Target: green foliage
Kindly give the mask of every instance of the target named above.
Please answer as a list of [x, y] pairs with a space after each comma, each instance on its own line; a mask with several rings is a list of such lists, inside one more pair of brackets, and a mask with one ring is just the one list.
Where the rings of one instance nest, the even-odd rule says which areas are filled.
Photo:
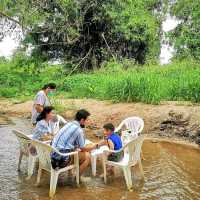
[[[131, 0], [119, 1], [121, 0], [115, 0], [116, 4], [107, 5], [106, 10], [114, 22], [115, 26], [113, 31], [117, 34], [123, 34], [127, 41], [132, 42], [134, 47], [132, 51], [136, 50], [135, 53], [137, 53], [137, 45], [142, 46], [148, 54], [151, 52], [153, 56], [157, 56], [159, 52], [159, 31], [158, 33], [159, 21], [155, 18], [157, 17], [152, 15], [152, 10], [155, 8], [158, 1], [154, 0], [139, 1]], [[142, 58], [145, 59], [147, 58]]]
[[[155, 60], [158, 56], [160, 48], [159, 43], [159, 27], [160, 23], [157, 17], [152, 13], [158, 3], [156, 0], [127, 0], [123, 1], [117, 0], [58, 0], [48, 0], [38, 1], [32, 0], [28, 1], [18, 0], [20, 1], [4, 0], [0, 4], [0, 10], [6, 15], [17, 18], [20, 23], [26, 31], [25, 38], [23, 42], [27, 48], [31, 44], [35, 47], [32, 53], [32, 57], [35, 57], [33, 67], [39, 67], [39, 61], [46, 61], [53, 58], [60, 58], [71, 62], [71, 66], [80, 62], [81, 58], [84, 58], [80, 65], [81, 69], [93, 69], [101, 66], [102, 62], [109, 60], [114, 57], [117, 58], [125, 58], [132, 59], [139, 64], [143, 64], [147, 61], [151, 60]], [[10, 29], [12, 30], [12, 25]]]
[[[47, 82], [55, 82], [58, 86], [57, 94], [61, 96], [67, 96], [67, 98], [94, 98], [102, 100], [111, 100], [115, 102], [142, 102], [154, 104], [157, 104], [164, 100], [189, 101], [196, 102], [200, 102], [200, 68], [199, 64], [193, 61], [175, 62], [165, 67], [150, 65], [143, 67], [130, 67], [131, 63], [126, 61], [119, 63], [115, 61], [105, 63], [101, 70], [86, 74], [83, 73], [65, 77], [62, 66], [46, 66], [37, 74], [31, 74], [14, 66], [12, 62], [8, 62], [0, 61], [0, 81], [1, 87], [0, 92], [0, 96], [9, 98], [20, 99], [32, 98], [35, 93]], [[55, 97], [54, 101], [57, 109], [62, 111], [62, 105], [57, 101], [60, 97]], [[123, 63], [127, 64], [127, 69], [125, 69]]]
[[173, 14], [177, 16], [178, 18], [182, 20], [182, 21], [175, 30], [172, 35], [172, 38], [175, 42], [175, 46], [177, 50], [178, 56], [181, 58], [186, 58], [191, 57], [196, 60], [200, 61], [200, 4], [198, 0], [178, 0], [176, 4], [174, 5], [173, 10]]

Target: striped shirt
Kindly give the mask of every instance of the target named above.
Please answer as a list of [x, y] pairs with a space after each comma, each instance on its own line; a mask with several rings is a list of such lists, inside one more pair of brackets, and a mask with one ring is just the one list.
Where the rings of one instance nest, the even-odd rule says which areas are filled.
[[77, 121], [74, 121], [67, 123], [57, 134], [54, 138], [52, 142], [52, 146], [55, 148], [60, 151], [65, 150], [73, 150], [76, 148], [83, 148], [85, 144], [85, 141], [83, 129], [80, 126], [79, 122]]

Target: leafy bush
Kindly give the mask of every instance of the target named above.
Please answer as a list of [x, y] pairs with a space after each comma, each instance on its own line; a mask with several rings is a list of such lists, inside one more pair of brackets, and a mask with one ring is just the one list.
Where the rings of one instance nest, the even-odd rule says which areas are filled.
[[3, 97], [9, 98], [14, 97], [16, 97], [19, 93], [19, 89], [15, 87], [12, 87], [8, 88], [0, 88], [0, 96]]
[[[123, 62], [117, 63], [115, 60], [110, 63], [105, 64], [110, 67], [105, 67], [98, 71], [92, 73], [84, 74], [82, 73], [66, 77], [64, 73], [62, 73], [62, 66], [47, 66], [38, 74], [31, 74], [21, 70], [15, 69], [11, 63], [0, 63], [0, 83], [1, 85], [0, 96], [5, 97], [18, 97], [22, 96], [31, 97], [47, 82], [55, 82], [58, 86], [58, 93], [67, 94], [68, 97], [77, 98], [95, 98], [105, 100], [105, 99], [112, 100], [116, 102], [142, 102], [156, 104], [163, 100], [180, 100], [196, 102], [200, 102], [200, 68], [198, 63], [192, 62], [176, 62], [166, 66], [167, 67], [153, 66], [154, 65], [143, 67], [136, 66], [125, 69], [123, 69]], [[116, 65], [118, 67], [112, 67]]]

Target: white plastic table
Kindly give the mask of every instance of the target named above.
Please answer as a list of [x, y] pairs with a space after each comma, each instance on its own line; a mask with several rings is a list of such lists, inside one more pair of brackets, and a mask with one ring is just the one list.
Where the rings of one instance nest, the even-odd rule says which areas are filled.
[[[108, 146], [104, 145], [105, 146], [102, 146], [98, 149], [92, 150], [91, 153], [91, 159], [92, 175], [95, 176], [96, 176], [96, 166], [97, 158], [102, 156], [104, 151], [107, 150], [109, 150]], [[85, 145], [92, 144], [93, 142], [87, 139], [86, 138]]]
[[103, 154], [103, 153], [105, 150], [109, 150], [108, 146], [104, 145], [105, 146], [102, 146], [98, 149], [92, 151], [91, 154], [91, 160], [92, 174], [94, 176], [96, 176], [96, 168], [97, 158], [101, 158]]

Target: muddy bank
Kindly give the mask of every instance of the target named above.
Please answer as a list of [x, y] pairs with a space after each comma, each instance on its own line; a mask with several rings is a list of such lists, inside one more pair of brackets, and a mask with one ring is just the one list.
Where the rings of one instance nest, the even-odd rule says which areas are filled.
[[[170, 138], [173, 140], [184, 140], [193, 143], [200, 144], [200, 106], [185, 102], [165, 102], [160, 105], [153, 105], [138, 103], [121, 103], [113, 104], [107, 101], [100, 101], [88, 99], [62, 99], [57, 102], [61, 108], [61, 114], [68, 119], [72, 119], [77, 109], [84, 108], [91, 112], [91, 124], [89, 128], [93, 130], [93, 132], [101, 129], [103, 124], [107, 122], [113, 122], [116, 126], [125, 118], [131, 116], [139, 116], [144, 119], [145, 123], [144, 133], [149, 135], [161, 138]], [[0, 100], [0, 109], [4, 116], [16, 116], [21, 117], [30, 118], [30, 113], [32, 105], [32, 101], [28, 101], [23, 103], [14, 104], [6, 100]]]

